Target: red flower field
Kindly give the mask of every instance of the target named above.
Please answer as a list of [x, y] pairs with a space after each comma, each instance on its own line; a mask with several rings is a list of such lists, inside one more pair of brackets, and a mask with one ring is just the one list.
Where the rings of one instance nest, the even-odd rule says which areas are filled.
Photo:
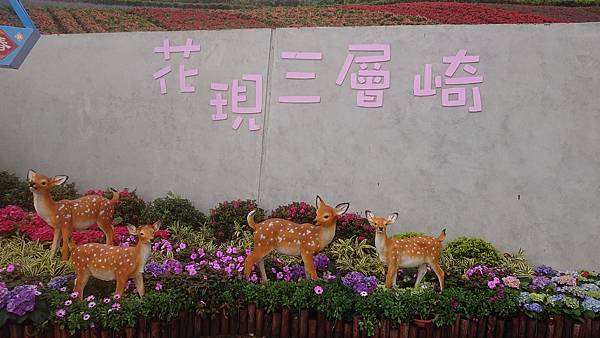
[[[415, 2], [383, 5], [367, 5], [307, 7], [267, 7], [230, 10], [208, 9], [183, 9], [134, 7], [129, 9], [63, 8], [30, 7], [29, 12], [42, 34], [73, 33], [95, 33], [129, 31], [184, 30], [207, 30], [276, 27], [305, 27], [391, 25], [424, 24], [510, 24], [600, 21], [600, 7], [577, 7], [535, 6], [500, 4], [483, 4], [448, 2]], [[5, 7], [0, 7], [0, 25], [15, 25], [18, 21], [15, 15]]]

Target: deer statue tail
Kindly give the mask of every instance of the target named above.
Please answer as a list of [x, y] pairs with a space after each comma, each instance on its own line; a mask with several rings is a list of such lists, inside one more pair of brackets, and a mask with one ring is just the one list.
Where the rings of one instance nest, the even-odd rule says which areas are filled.
[[441, 242], [445, 239], [446, 235], [446, 229], [443, 229], [437, 239], [437, 240]]
[[116, 205], [119, 201], [119, 192], [115, 189], [111, 187], [110, 190], [112, 191], [113, 195], [110, 201], [112, 203], [110, 204]]
[[257, 228], [256, 227], [256, 224], [254, 220], [254, 215], [256, 211], [257, 210], [252, 210], [252, 211], [248, 213], [247, 218], [247, 222], [249, 226], [253, 229]]

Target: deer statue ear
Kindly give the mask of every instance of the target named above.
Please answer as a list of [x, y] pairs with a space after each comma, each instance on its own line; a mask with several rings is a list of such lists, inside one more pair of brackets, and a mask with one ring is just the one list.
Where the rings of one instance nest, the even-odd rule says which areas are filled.
[[154, 231], [158, 231], [160, 229], [161, 225], [161, 221], [160, 220], [158, 221], [153, 224], [154, 230]]
[[51, 181], [53, 185], [58, 186], [63, 184], [68, 180], [68, 176], [66, 175], [56, 175], [58, 176], [53, 177]]
[[399, 214], [397, 212], [390, 214], [387, 218], [387, 220], [386, 218], [388, 224], [392, 224], [396, 221]]
[[322, 204], [325, 204], [321, 197], [318, 195], [317, 194], [316, 201], [316, 206], [317, 210]]
[[30, 169], [29, 171], [28, 169], [27, 177], [28, 181], [33, 181], [34, 179], [34, 177], [38, 174], [35, 171]]
[[346, 213], [349, 208], [349, 203], [341, 203], [337, 205], [336, 206], [336, 214], [338, 215], [342, 215]]
[[128, 230], [131, 235], [137, 235], [137, 230], [134, 225], [128, 224], [127, 227]]
[[365, 213], [365, 215], [367, 219], [370, 224], [374, 224], [375, 220], [375, 216], [370, 210], [366, 210]]

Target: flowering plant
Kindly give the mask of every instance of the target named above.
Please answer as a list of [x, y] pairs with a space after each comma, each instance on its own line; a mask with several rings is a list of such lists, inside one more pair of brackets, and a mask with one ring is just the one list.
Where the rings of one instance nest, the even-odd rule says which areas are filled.
[[356, 237], [360, 241], [365, 240], [369, 243], [374, 243], [375, 229], [368, 223], [367, 219], [355, 213], [349, 213], [337, 217], [336, 224], [336, 238], [347, 239], [347, 238]]
[[293, 202], [287, 205], [282, 205], [276, 208], [271, 214], [270, 218], [279, 218], [288, 220], [297, 223], [301, 224], [306, 223], [313, 223], [316, 216], [316, 208], [313, 206], [305, 202]]
[[256, 209], [255, 217], [255, 221], [260, 223], [264, 218], [264, 210], [258, 207], [255, 200], [238, 200], [226, 201], [221, 203], [210, 211], [210, 216], [209, 223], [218, 242], [223, 242], [231, 239], [235, 228], [235, 224], [244, 225], [246, 224], [246, 218], [249, 212]]
[[351, 288], [353, 292], [362, 296], [367, 296], [373, 293], [377, 287], [378, 281], [375, 276], [371, 276], [367, 277], [360, 272], [351, 272], [342, 277], [342, 282], [346, 287]]

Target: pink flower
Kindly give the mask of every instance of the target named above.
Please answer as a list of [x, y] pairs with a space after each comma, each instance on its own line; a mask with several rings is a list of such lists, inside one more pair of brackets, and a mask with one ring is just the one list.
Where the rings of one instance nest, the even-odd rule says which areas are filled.
[[113, 299], [118, 300], [122, 297], [121, 296], [120, 294], [114, 294], [113, 297]]
[[6, 268], [6, 272], [11, 273], [15, 270], [15, 265], [13, 264], [9, 264]]
[[86, 300], [86, 301], [90, 302], [94, 300], [95, 300], [95, 296], [93, 295], [91, 295], [87, 297]]
[[72, 301], [70, 300], [66, 300], [64, 303], [65, 306], [70, 306], [72, 303]]
[[78, 297], [79, 295], [79, 293], [77, 292], [73, 292], [70, 294], [70, 298], [74, 299]]
[[83, 315], [83, 320], [85, 321], [89, 320], [91, 316], [90, 315], [86, 313], [86, 314]]
[[55, 314], [59, 318], [63, 318], [65, 316], [66, 312], [64, 309], [58, 309]]
[[492, 289], [496, 287], [499, 283], [500, 285], [500, 281], [498, 277], [493, 277], [495, 278], [491, 281], [488, 281], [487, 286], [488, 284], [488, 288]]
[[88, 305], [89, 308], [94, 308], [96, 305], [96, 303], [92, 301], [92, 303], [91, 301]]
[[160, 291], [162, 288], [162, 284], [157, 282], [155, 286], [155, 290], [158, 291]]
[[513, 276], [509, 276], [502, 278], [503, 283], [507, 286], [511, 288], [517, 289], [520, 287], [520, 283], [519, 279]]
[[324, 289], [320, 286], [318, 285], [314, 287], [314, 290], [315, 294], [320, 295], [324, 292]]

